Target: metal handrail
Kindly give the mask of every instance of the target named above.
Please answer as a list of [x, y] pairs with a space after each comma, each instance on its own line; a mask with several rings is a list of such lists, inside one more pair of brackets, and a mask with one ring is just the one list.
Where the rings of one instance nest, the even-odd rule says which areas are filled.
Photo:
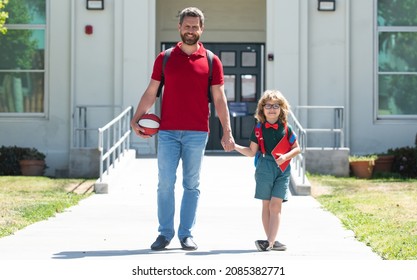
[[[334, 121], [333, 128], [307, 128], [303, 129], [307, 132], [318, 133], [331, 133], [335, 135], [335, 142], [334, 146], [336, 147], [337, 145], [341, 148], [345, 147], [344, 146], [344, 106], [321, 106], [306, 105], [302, 106], [296, 106], [296, 112], [298, 116], [299, 109], [322, 109], [320, 110], [327, 109], [333, 109], [334, 111]], [[339, 137], [338, 142], [336, 138], [336, 137], [338, 136]]]
[[302, 127], [300, 123], [292, 111], [290, 109], [289, 113], [290, 121], [292, 122], [293, 128], [296, 132], [298, 139], [297, 138], [301, 151], [301, 153], [297, 155], [297, 156], [293, 158], [293, 166], [296, 172], [296, 175], [300, 178], [301, 178], [302, 183], [305, 184], [306, 176], [305, 177], [306, 172], [305, 159], [305, 154], [307, 142], [307, 134], [306, 130]]
[[[73, 120], [74, 118], [73, 127], [73, 147], [79, 148], [81, 147], [85, 148], [88, 147], [87, 138], [87, 132], [96, 132], [98, 128], [96, 127], [91, 127], [88, 122], [87, 115], [94, 109], [109, 109], [113, 110], [117, 109], [120, 113], [122, 107], [117, 105], [77, 105], [73, 114]], [[95, 144], [90, 143], [89, 142], [90, 147]]]
[[130, 120], [132, 117], [133, 112], [133, 108], [131, 105], [115, 118], [104, 126], [98, 129], [99, 134], [98, 137], [98, 149], [100, 153], [100, 183], [103, 179], [104, 167], [104, 161], [106, 164], [106, 168], [107, 174], [109, 174], [110, 166], [111, 165], [115, 166], [116, 160], [120, 161], [120, 156], [125, 155], [125, 151], [127, 151], [130, 147]]

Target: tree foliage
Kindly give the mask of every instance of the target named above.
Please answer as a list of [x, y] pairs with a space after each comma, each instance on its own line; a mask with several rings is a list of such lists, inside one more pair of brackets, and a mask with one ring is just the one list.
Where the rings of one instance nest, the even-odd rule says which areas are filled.
[[0, 0], [0, 34], [5, 34], [7, 31], [6, 27], [4, 25], [8, 17], [8, 13], [5, 11], [4, 10], [7, 4], [8, 4], [8, 0]]
[[[0, 58], [0, 64], [3, 69], [31, 69], [32, 59], [36, 49], [36, 41], [33, 40], [32, 35], [33, 31], [28, 29], [13, 30], [9, 28], [8, 33], [0, 38], [0, 53], [4, 54]], [[13, 0], [8, 3], [7, 9], [9, 16], [7, 23], [29, 23], [32, 17], [28, 7], [24, 0]]]

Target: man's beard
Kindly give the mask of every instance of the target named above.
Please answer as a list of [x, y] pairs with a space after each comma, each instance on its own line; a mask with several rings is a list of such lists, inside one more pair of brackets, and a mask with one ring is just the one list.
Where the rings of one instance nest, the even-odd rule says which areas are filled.
[[190, 37], [186, 36], [187, 33], [183, 34], [181, 34], [181, 36], [182, 42], [188, 45], [193, 45], [197, 44], [198, 40], [199, 42], [200, 36], [197, 34], [193, 34], [192, 37]]

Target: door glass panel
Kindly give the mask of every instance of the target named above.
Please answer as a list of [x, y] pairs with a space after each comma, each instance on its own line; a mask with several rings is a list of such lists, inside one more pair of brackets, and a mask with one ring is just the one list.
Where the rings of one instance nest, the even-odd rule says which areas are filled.
[[242, 67], [256, 67], [256, 53], [254, 52], [242, 52]]
[[226, 97], [227, 97], [227, 101], [235, 101], [235, 90], [236, 76], [234, 75], [224, 75], [224, 86]]
[[241, 97], [242, 101], [256, 101], [256, 76], [254, 75], [241, 75], [241, 79], [242, 95]]
[[236, 67], [236, 52], [232, 51], [222, 51], [220, 54], [220, 56], [222, 63], [224, 67]]

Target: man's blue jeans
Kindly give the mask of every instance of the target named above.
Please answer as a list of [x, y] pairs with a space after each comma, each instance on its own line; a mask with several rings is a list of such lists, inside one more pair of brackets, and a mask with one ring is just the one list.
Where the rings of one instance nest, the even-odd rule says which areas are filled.
[[178, 238], [192, 237], [191, 233], [196, 220], [196, 213], [200, 192], [199, 188], [200, 182], [200, 172], [203, 157], [208, 138], [208, 133], [199, 131], [190, 131], [160, 130], [158, 136], [158, 176], [159, 180], [157, 193], [158, 213], [159, 227], [158, 231], [170, 241], [175, 235], [174, 225], [175, 199], [174, 191], [176, 180], [176, 174], [180, 158], [182, 160], [183, 174], [183, 195], [181, 203], [180, 222], [178, 233]]

